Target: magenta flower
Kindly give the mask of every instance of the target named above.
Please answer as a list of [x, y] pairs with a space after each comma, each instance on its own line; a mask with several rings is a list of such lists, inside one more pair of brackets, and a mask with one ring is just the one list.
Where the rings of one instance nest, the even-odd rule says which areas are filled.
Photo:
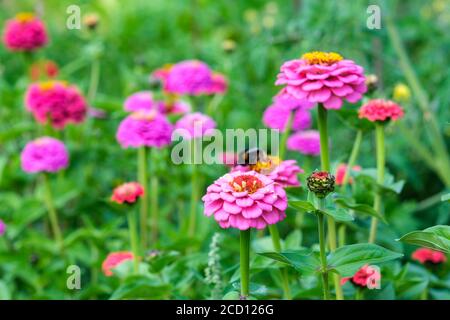
[[286, 92], [299, 99], [305, 99], [312, 103], [322, 103], [326, 109], [340, 109], [344, 100], [353, 103], [359, 101], [367, 90], [365, 82], [364, 69], [350, 60], [344, 60], [338, 53], [315, 52], [303, 54], [302, 59], [297, 59], [288, 61], [283, 64], [277, 77], [276, 85], [285, 85]]
[[[274, 103], [265, 110], [263, 116], [263, 122], [266, 127], [273, 129], [277, 129], [283, 132], [287, 126], [290, 114], [293, 110], [288, 106], [280, 104]], [[309, 111], [305, 109], [297, 109], [294, 114], [294, 117], [292, 123], [292, 129], [297, 130], [301, 130], [306, 129], [310, 127], [312, 122], [311, 116]]]
[[307, 130], [305, 131], [300, 131], [295, 133], [288, 138], [287, 143], [287, 148], [293, 151], [297, 151], [305, 155], [309, 155], [316, 156], [320, 155], [320, 136], [318, 131], [314, 130]]
[[46, 45], [48, 41], [48, 38], [45, 26], [41, 20], [36, 17], [31, 13], [19, 13], [14, 18], [7, 21], [6, 24], [3, 35], [3, 41], [6, 47], [12, 51], [33, 51]]
[[140, 110], [131, 114], [120, 123], [116, 136], [116, 138], [123, 148], [127, 148], [129, 147], [136, 148], [144, 146], [151, 147], [156, 147], [160, 148], [169, 145], [171, 142], [172, 126], [165, 116], [161, 115], [155, 110], [145, 111], [147, 110]]
[[149, 91], [141, 91], [133, 94], [128, 97], [125, 101], [124, 106], [124, 110], [128, 112], [132, 112], [140, 110], [149, 110], [153, 108], [154, 106], [153, 96], [151, 92]]
[[28, 173], [47, 172], [56, 172], [67, 167], [69, 163], [69, 155], [64, 143], [56, 139], [49, 137], [41, 137], [26, 144], [26, 145], [21, 154], [21, 164], [22, 170]]
[[168, 99], [168, 101], [157, 101], [156, 104], [158, 111], [163, 114], [183, 114], [189, 112], [190, 112], [191, 108], [189, 104], [185, 102], [180, 100], [178, 100], [170, 101], [174, 99]]
[[34, 83], [29, 86], [26, 93], [25, 102], [27, 110], [33, 113], [36, 121], [45, 124], [48, 120], [54, 128], [61, 129], [65, 127], [68, 123], [79, 123], [84, 120], [87, 112], [87, 103], [82, 95], [76, 87], [61, 81], [48, 81], [46, 82]]
[[226, 78], [223, 74], [217, 73], [216, 72], [211, 75], [211, 84], [209, 88], [207, 89], [206, 93], [209, 94], [223, 94], [227, 91], [228, 87], [228, 82]]
[[278, 105], [288, 106], [291, 110], [306, 109], [310, 109], [314, 107], [315, 105], [316, 104], [305, 99], [298, 99], [293, 96], [286, 91], [286, 88], [283, 88], [274, 98], [274, 103]]
[[206, 63], [196, 60], [187, 60], [178, 63], [172, 66], [165, 80], [164, 89], [166, 92], [183, 95], [201, 95], [207, 93], [212, 84], [212, 72]]
[[404, 113], [403, 109], [399, 105], [392, 101], [388, 100], [379, 99], [375, 99], [369, 101], [365, 104], [359, 109], [359, 118], [365, 118], [372, 122], [379, 121], [383, 122], [384, 121], [391, 120], [395, 121], [403, 117]]
[[242, 230], [246, 230], [250, 228], [262, 229], [269, 225], [274, 224], [282, 220], [286, 217], [285, 211], [287, 207], [287, 201], [286, 194], [282, 186], [274, 182], [269, 178], [253, 171], [248, 172], [235, 172], [229, 173], [220, 178], [207, 188], [207, 193], [202, 199], [204, 203], [204, 215], [209, 216], [214, 215], [215, 219], [222, 228], [236, 228]]
[[6, 230], [6, 225], [2, 219], [0, 219], [0, 236], [3, 236], [5, 234]]
[[216, 128], [216, 124], [214, 120], [208, 116], [198, 112], [187, 114], [180, 119], [176, 122], [175, 127], [178, 131], [180, 135], [187, 139], [197, 138], [211, 134], [212, 129]]
[[155, 79], [164, 85], [165, 84], [173, 64], [166, 64], [163, 66], [153, 71], [150, 76], [150, 82], [153, 82]]

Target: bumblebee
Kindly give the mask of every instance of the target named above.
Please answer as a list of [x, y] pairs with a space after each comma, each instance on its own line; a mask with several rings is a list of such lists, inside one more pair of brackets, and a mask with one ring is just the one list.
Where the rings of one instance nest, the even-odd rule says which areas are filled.
[[238, 160], [238, 164], [243, 165], [254, 165], [258, 163], [259, 162], [265, 162], [268, 160], [268, 156], [264, 150], [257, 148], [248, 148], [250, 149], [246, 149], [239, 154]]

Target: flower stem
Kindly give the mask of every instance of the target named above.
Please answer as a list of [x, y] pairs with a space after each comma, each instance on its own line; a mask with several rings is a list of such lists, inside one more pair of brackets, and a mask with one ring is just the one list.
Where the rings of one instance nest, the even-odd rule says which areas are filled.
[[[282, 249], [281, 246], [281, 242], [278, 228], [276, 224], [273, 224], [268, 226], [271, 236], [273, 245], [275, 252], [279, 253]], [[283, 290], [285, 299], [291, 300], [292, 298], [289, 283], [288, 273], [285, 267], [279, 270], [281, 275], [282, 280]]]
[[92, 62], [91, 68], [90, 81], [88, 90], [87, 99], [88, 103], [92, 106], [93, 103], [96, 95], [99, 81], [100, 77], [100, 62], [98, 58], [95, 58]]
[[150, 179], [150, 203], [152, 218], [152, 241], [157, 242], [159, 230], [158, 225], [159, 215], [158, 194], [158, 190], [159, 182], [157, 172], [155, 168], [157, 161], [155, 158], [156, 154], [156, 150], [153, 148], [151, 150], [151, 154], [152, 164], [151, 162], [152, 171]]
[[194, 159], [192, 164], [191, 187], [191, 194], [190, 211], [188, 231], [188, 235], [192, 237], [195, 235], [196, 228], [197, 212], [197, 207], [199, 199], [199, 188], [200, 190], [199, 181], [199, 174], [197, 166], [195, 162], [195, 139], [192, 139], [191, 147], [192, 153], [192, 159]]
[[44, 190], [44, 201], [48, 211], [51, 226], [53, 235], [58, 246], [62, 251], [63, 247], [63, 239], [61, 230], [59, 225], [57, 213], [54, 204], [50, 185], [48, 179], [47, 175], [45, 172], [42, 177], [43, 184]]
[[131, 209], [129, 213], [128, 211], [128, 222], [130, 241], [131, 248], [133, 255], [133, 270], [136, 275], [139, 271], [139, 259], [138, 238], [136, 226], [135, 211]]
[[[317, 215], [318, 217], [318, 227], [319, 237], [320, 251], [321, 269], [323, 292], [324, 301], [325, 300], [329, 300], [330, 298], [329, 286], [328, 279], [328, 271], [327, 266], [325, 242], [324, 218], [323, 214], [319, 212]], [[319, 204], [323, 201], [319, 199]]]
[[[324, 171], [330, 172], [329, 147], [328, 139], [327, 118], [327, 111], [322, 104], [318, 104], [318, 123], [320, 138], [320, 146], [321, 168]], [[337, 245], [336, 229], [336, 225], [334, 219], [328, 216], [327, 219], [328, 229], [329, 247], [332, 252], [336, 249]], [[336, 298], [342, 301], [343, 297], [342, 289], [340, 285], [340, 279], [339, 275], [335, 274], [334, 277], [334, 282], [336, 293]]]
[[140, 221], [141, 243], [141, 247], [145, 250], [147, 243], [147, 232], [148, 210], [148, 194], [147, 171], [147, 151], [146, 147], [139, 147], [138, 150], [138, 180], [141, 185], [144, 189], [144, 194], [141, 199], [140, 206]]
[[[385, 160], [385, 152], [384, 129], [384, 125], [380, 123], [375, 123], [376, 143], [376, 148], [377, 170], [377, 184], [381, 186], [384, 182]], [[381, 191], [378, 185], [375, 191], [374, 202], [374, 210], [381, 214], [382, 208], [382, 201]], [[378, 220], [374, 217], [372, 217], [370, 231], [369, 239], [369, 243], [374, 243], [376, 238], [377, 226]]]
[[240, 230], [240, 261], [241, 283], [241, 298], [246, 299], [249, 295], [249, 273], [250, 265], [249, 267], [250, 245], [250, 238], [251, 229], [245, 230]]
[[350, 177], [350, 172], [355, 164], [356, 160], [358, 156], [362, 140], [363, 133], [362, 130], [358, 130], [355, 139], [350, 156], [350, 157], [347, 163], [347, 169], [344, 176], [342, 184], [342, 187], [344, 187], [348, 184]]
[[285, 129], [282, 135], [280, 145], [280, 150], [279, 155], [280, 159], [284, 159], [286, 151], [286, 148], [287, 140], [291, 131], [292, 127], [293, 120], [294, 116], [294, 112], [292, 111], [291, 111], [288, 118]]

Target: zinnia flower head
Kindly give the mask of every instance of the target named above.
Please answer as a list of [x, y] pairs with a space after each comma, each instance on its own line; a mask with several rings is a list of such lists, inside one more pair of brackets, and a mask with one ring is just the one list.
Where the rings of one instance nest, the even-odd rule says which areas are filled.
[[56, 139], [49, 137], [41, 137], [26, 144], [26, 145], [21, 154], [21, 166], [24, 171], [28, 173], [47, 172], [56, 172], [67, 167], [69, 163], [69, 156], [64, 143]]
[[344, 60], [342, 56], [336, 53], [330, 52], [316, 52], [305, 53], [301, 58], [288, 61], [283, 64], [277, 77], [276, 85], [285, 85], [285, 91], [300, 100], [305, 99], [312, 103], [322, 103], [326, 109], [340, 109], [344, 100], [354, 103], [360, 100], [367, 89], [365, 84], [364, 69], [351, 60]]
[[250, 228], [262, 229], [269, 225], [274, 224], [282, 220], [286, 217], [285, 211], [287, 207], [287, 201], [286, 194], [282, 186], [274, 182], [266, 176], [252, 171], [247, 172], [234, 172], [224, 175], [207, 188], [207, 193], [202, 199], [204, 203], [204, 213], [207, 217], [212, 215], [222, 228], [236, 228], [242, 230], [246, 230]]
[[42, 21], [31, 13], [19, 13], [14, 18], [7, 21], [6, 24], [3, 35], [3, 41], [7, 48], [12, 51], [33, 51], [46, 45], [48, 41], [47, 31]]
[[133, 94], [128, 97], [125, 101], [124, 106], [124, 110], [128, 112], [132, 112], [140, 110], [151, 110], [154, 106], [153, 96], [151, 92], [149, 91], [141, 91]]
[[204, 136], [210, 135], [212, 129], [216, 128], [216, 124], [214, 120], [208, 116], [198, 112], [187, 114], [180, 119], [176, 122], [175, 127], [179, 131], [180, 135], [187, 139], [198, 138]]
[[319, 198], [325, 198], [329, 193], [334, 191], [335, 178], [331, 173], [324, 171], [314, 171], [307, 179], [307, 185], [309, 190], [313, 193]]
[[282, 161], [279, 157], [272, 156], [268, 156], [267, 158], [259, 161], [255, 164], [247, 165], [248, 166], [238, 165], [232, 168], [232, 172], [238, 171], [245, 172], [250, 171], [254, 171], [267, 176], [272, 180], [277, 183], [285, 187], [301, 186], [298, 178], [298, 174], [305, 172], [297, 164], [296, 160], [286, 160]]
[[118, 266], [122, 263], [128, 260], [132, 260], [134, 257], [132, 252], [125, 251], [121, 251], [119, 252], [113, 252], [109, 254], [103, 262], [102, 265], [102, 270], [105, 275], [109, 277], [113, 275], [113, 269]]
[[3, 236], [5, 234], [6, 230], [6, 225], [2, 219], [0, 219], [0, 236]]
[[111, 201], [121, 204], [125, 203], [128, 204], [132, 204], [136, 202], [140, 197], [144, 195], [144, 189], [139, 183], [135, 182], [123, 183], [125, 184], [120, 185], [113, 190], [113, 194], [111, 198]]
[[[343, 184], [344, 178], [348, 169], [348, 168], [347, 164], [339, 164], [339, 165], [336, 170], [336, 185], [341, 185]], [[355, 166], [353, 166], [352, 170], [355, 171], [360, 171], [361, 169], [361, 167], [357, 165]], [[351, 178], [349, 178], [348, 182], [349, 184], [353, 183], [353, 179]]]
[[210, 94], [223, 94], [227, 91], [228, 87], [228, 82], [225, 76], [222, 74], [215, 72], [211, 74], [211, 82], [210, 86], [205, 93]]
[[404, 113], [402, 108], [397, 104], [393, 101], [381, 99], [375, 99], [369, 101], [365, 104], [359, 109], [359, 118], [365, 118], [372, 122], [379, 121], [383, 122], [386, 121], [391, 120], [395, 121], [403, 117]]
[[164, 89], [166, 92], [184, 95], [199, 95], [206, 94], [211, 87], [212, 83], [212, 72], [207, 64], [197, 60], [186, 60], [188, 61], [183, 61], [176, 64], [171, 67], [167, 76], [164, 82]]
[[316, 156], [320, 155], [320, 135], [318, 131], [314, 130], [308, 130], [304, 131], [299, 131], [293, 134], [288, 138], [287, 143], [287, 148], [293, 151], [297, 151], [305, 155]]
[[37, 81], [41, 79], [49, 79], [56, 78], [58, 75], [59, 71], [58, 67], [56, 63], [50, 60], [42, 60], [32, 64], [30, 68], [30, 79], [33, 81]]
[[442, 263], [447, 261], [445, 254], [439, 251], [434, 250], [427, 248], [420, 248], [415, 251], [414, 251], [412, 255], [412, 259], [416, 260], [423, 264], [427, 263], [428, 262], [433, 264], [437, 264]]
[[[289, 117], [292, 111], [291, 107], [280, 104], [274, 103], [266, 109], [263, 115], [263, 122], [266, 127], [273, 129], [277, 129], [284, 132], [288, 123]], [[305, 109], [299, 109], [295, 111], [294, 116], [292, 123], [292, 129], [297, 130], [301, 130], [306, 129], [310, 127], [312, 122], [311, 116], [309, 111]]]
[[37, 121], [44, 124], [49, 121], [52, 126], [58, 129], [62, 129], [67, 123], [79, 123], [84, 120], [87, 112], [87, 104], [84, 98], [76, 87], [61, 81], [47, 81], [31, 84], [27, 90], [25, 100], [26, 107], [28, 111], [32, 112]]
[[358, 286], [362, 287], [366, 287], [375, 288], [381, 279], [381, 274], [374, 268], [368, 265], [365, 265], [359, 269], [352, 277], [346, 277], [341, 279], [341, 285], [345, 284], [350, 279], [352, 283]]
[[141, 110], [132, 113], [128, 116], [120, 123], [116, 136], [117, 140], [124, 149], [129, 147], [136, 148], [145, 146], [150, 147], [156, 147], [160, 148], [169, 145], [171, 141], [172, 126], [165, 116], [161, 115], [155, 110], [145, 111], [147, 110]]

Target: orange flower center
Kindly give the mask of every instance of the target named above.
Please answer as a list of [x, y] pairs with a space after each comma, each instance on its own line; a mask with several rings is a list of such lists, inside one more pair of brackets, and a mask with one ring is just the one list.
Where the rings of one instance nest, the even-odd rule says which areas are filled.
[[340, 54], [333, 52], [312, 51], [314, 52], [310, 52], [303, 54], [301, 58], [307, 61], [310, 65], [316, 64], [327, 65], [331, 65], [343, 59], [343, 58]]
[[18, 13], [15, 17], [16, 20], [23, 23], [26, 22], [28, 22], [34, 20], [34, 15], [33, 13], [25, 12], [21, 12], [23, 13]]
[[54, 88], [56, 84], [59, 84], [65, 87], [66, 85], [67, 87], [67, 82], [63, 81], [44, 81], [39, 83], [39, 88], [43, 91], [45, 91], [50, 90]]
[[259, 161], [255, 164], [250, 166], [250, 169], [259, 173], [267, 174], [274, 170], [280, 163], [281, 161], [282, 160], [278, 157], [273, 156], [269, 156], [265, 159]]
[[263, 187], [263, 185], [262, 181], [255, 177], [251, 175], [244, 175], [236, 177], [230, 183], [230, 184], [236, 192], [241, 192], [246, 191], [250, 194], [254, 193], [255, 192], [262, 187]]
[[140, 110], [132, 113], [131, 116], [133, 119], [140, 120], [145, 120], [149, 121], [153, 120], [156, 116], [157, 115], [157, 111], [153, 109], [153, 110], [146, 111], [148, 110]]

